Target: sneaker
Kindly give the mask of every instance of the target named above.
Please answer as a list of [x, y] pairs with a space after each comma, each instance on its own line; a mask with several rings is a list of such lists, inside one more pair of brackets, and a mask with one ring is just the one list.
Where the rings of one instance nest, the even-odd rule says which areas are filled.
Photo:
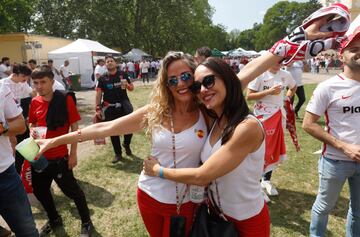
[[49, 236], [47, 235], [58, 228], [63, 226], [62, 218], [59, 215], [59, 217], [52, 221], [47, 221], [44, 226], [40, 229], [40, 237]]
[[278, 195], [278, 191], [276, 189], [271, 183], [271, 182], [266, 180], [262, 180], [261, 183], [261, 187], [266, 190], [267, 194], [271, 196], [276, 196]]
[[90, 237], [93, 229], [93, 225], [91, 221], [88, 222], [83, 224], [82, 224], [81, 228], [81, 232], [80, 237]]
[[11, 231], [8, 230], [1, 226], [0, 227], [0, 237], [7, 237], [11, 235]]
[[267, 194], [262, 190], [261, 191], [261, 192], [263, 196], [266, 203], [272, 202], [271, 201]]
[[120, 155], [118, 154], [117, 153], [114, 157], [114, 159], [112, 161], [113, 165], [114, 164], [118, 162], [121, 161], [122, 157], [121, 153]]
[[130, 148], [130, 145], [127, 145], [123, 144], [124, 149], [125, 147], [126, 155], [131, 156], [132, 154], [132, 152]]

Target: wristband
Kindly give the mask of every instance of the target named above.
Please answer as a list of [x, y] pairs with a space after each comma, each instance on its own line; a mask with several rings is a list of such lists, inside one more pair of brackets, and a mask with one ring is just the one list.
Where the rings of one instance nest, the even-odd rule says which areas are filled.
[[82, 136], [81, 129], [79, 129], [77, 131], [78, 141], [80, 144], [83, 140], [82, 139]]
[[160, 166], [159, 175], [160, 178], [164, 179], [164, 173], [163, 168], [164, 167]]

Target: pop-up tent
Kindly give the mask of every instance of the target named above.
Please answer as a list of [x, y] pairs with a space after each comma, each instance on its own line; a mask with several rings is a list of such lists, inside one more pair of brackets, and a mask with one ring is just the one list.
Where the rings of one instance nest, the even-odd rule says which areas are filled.
[[132, 49], [132, 50], [122, 56], [126, 59], [129, 60], [136, 62], [134, 61], [140, 61], [145, 58], [151, 58], [152, 56], [139, 49], [135, 48]]
[[54, 60], [54, 66], [58, 68], [63, 64], [65, 60], [69, 60], [69, 70], [74, 74], [81, 74], [81, 86], [83, 87], [90, 88], [94, 86], [94, 82], [90, 79], [93, 72], [93, 56], [104, 56], [110, 54], [114, 56], [119, 56], [122, 54], [119, 52], [111, 49], [95, 41], [83, 39], [79, 39], [63, 47], [49, 52], [48, 54], [48, 58]]

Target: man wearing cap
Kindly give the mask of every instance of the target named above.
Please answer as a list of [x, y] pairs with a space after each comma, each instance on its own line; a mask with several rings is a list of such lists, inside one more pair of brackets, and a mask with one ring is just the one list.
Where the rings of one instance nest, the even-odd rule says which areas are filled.
[[[350, 195], [349, 209], [348, 211], [346, 229], [346, 236], [351, 237], [360, 236], [360, 101], [360, 26], [347, 35], [341, 44], [340, 55], [340, 59], [344, 65], [344, 72], [325, 81], [319, 84], [313, 93], [313, 95], [307, 107], [303, 123], [304, 130], [317, 139], [323, 142], [323, 150], [319, 162], [319, 190], [314, 204], [312, 208], [310, 230], [310, 236], [324, 236], [326, 231], [328, 216], [335, 206], [335, 205], [346, 179], [349, 183]], [[325, 115], [326, 127], [326, 131], [317, 123], [322, 115]], [[353, 24], [360, 23], [360, 18], [353, 22]]]

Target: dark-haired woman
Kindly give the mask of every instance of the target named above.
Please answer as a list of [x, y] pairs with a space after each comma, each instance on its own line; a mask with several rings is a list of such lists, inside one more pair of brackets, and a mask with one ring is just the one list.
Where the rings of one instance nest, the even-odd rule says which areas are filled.
[[178, 182], [197, 185], [209, 185], [209, 193], [214, 206], [218, 207], [228, 220], [235, 223], [239, 236], [270, 236], [270, 219], [268, 210], [261, 192], [260, 180], [262, 176], [265, 150], [264, 131], [259, 120], [251, 115], [242, 92], [241, 84], [234, 72], [223, 60], [215, 58], [208, 58], [198, 66], [195, 72], [195, 81], [191, 88], [201, 102], [210, 110], [216, 113], [216, 117], [212, 123], [211, 130], [202, 150], [201, 157], [203, 165], [197, 168], [191, 168], [175, 169], [162, 167], [155, 158], [150, 158], [144, 162], [145, 173], [152, 176], [158, 176]]

